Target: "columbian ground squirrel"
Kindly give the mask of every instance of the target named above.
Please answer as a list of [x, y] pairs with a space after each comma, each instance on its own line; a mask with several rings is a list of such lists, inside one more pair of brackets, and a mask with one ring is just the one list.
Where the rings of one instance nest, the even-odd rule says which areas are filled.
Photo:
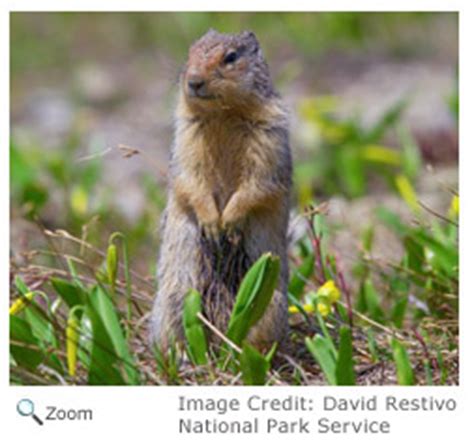
[[272, 252], [281, 259], [281, 270], [278, 287], [264, 316], [251, 330], [247, 340], [262, 349], [276, 341], [283, 341], [288, 330], [287, 299], [288, 265], [287, 260], [287, 237], [292, 169], [291, 151], [289, 146], [287, 112], [271, 81], [269, 69], [254, 33], [246, 31], [236, 35], [222, 34], [211, 29], [191, 46], [187, 62], [180, 76], [174, 143], [170, 162], [168, 199], [161, 223], [161, 246], [158, 264], [158, 292], [153, 309], [151, 323], [151, 340], [165, 350], [171, 340], [183, 340], [182, 316], [183, 302], [187, 290], [194, 288], [202, 293], [204, 316], [221, 331], [225, 332], [238, 287], [246, 271], [264, 252]]

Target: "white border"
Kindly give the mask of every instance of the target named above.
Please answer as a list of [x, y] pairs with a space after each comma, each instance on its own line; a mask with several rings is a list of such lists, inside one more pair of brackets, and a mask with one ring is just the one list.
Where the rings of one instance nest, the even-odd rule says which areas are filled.
[[[130, 442], [137, 439], [152, 442], [235, 442], [243, 440], [254, 442], [299, 440], [297, 442], [340, 442], [348, 440], [352, 442], [398, 442], [404, 438], [412, 442], [421, 439], [436, 443], [451, 440], [461, 443], [471, 442], [472, 432], [467, 428], [473, 412], [474, 374], [473, 355], [470, 351], [473, 334], [474, 292], [468, 273], [474, 263], [473, 212], [474, 201], [466, 196], [472, 181], [474, 139], [471, 120], [470, 104], [474, 103], [473, 90], [474, 73], [472, 59], [473, 25], [474, 21], [470, 2], [401, 0], [392, 3], [376, 1], [340, 1], [324, 2], [274, 0], [257, 3], [253, 0], [196, 2], [176, 0], [171, 3], [140, 0], [91, 1], [51, 0], [43, 1], [9, 1], [1, 7], [0, 23], [1, 47], [0, 59], [4, 68], [0, 70], [2, 93], [0, 133], [2, 144], [0, 163], [1, 213], [1, 228], [4, 241], [0, 254], [1, 281], [0, 286], [0, 372], [2, 441], [24, 443], [32, 439], [38, 443], [84, 443], [85, 438], [94, 442], [105, 437], [114, 442]], [[122, 388], [88, 387], [41, 387], [29, 388], [9, 386], [8, 336], [9, 216], [9, 175], [8, 171], [9, 123], [9, 60], [9, 11], [51, 11], [55, 10], [70, 11], [184, 11], [212, 10], [227, 11], [240, 10], [307, 11], [311, 10], [330, 11], [354, 10], [361, 11], [415, 11], [419, 10], [444, 11], [460, 11], [460, 147], [461, 224], [460, 229], [461, 261], [461, 307], [460, 311], [461, 333], [461, 358], [460, 387], [367, 387], [360, 388], [306, 387], [270, 388], [199, 387], [189, 388], [155, 387]], [[453, 396], [459, 401], [459, 410], [455, 415], [410, 413], [390, 416], [396, 432], [382, 438], [376, 435], [345, 435], [330, 437], [319, 435], [308, 437], [298, 435], [260, 436], [191, 436], [187, 439], [176, 436], [176, 408], [177, 394], [204, 396], [241, 397], [257, 392], [269, 396], [282, 396], [287, 393], [319, 397], [324, 394], [378, 395], [395, 394], [402, 396]], [[99, 417], [91, 424], [56, 424], [52, 427], [38, 429], [34, 423], [19, 417], [14, 410], [16, 402], [23, 395], [45, 402], [74, 407], [93, 404]], [[356, 413], [349, 413], [340, 416], [349, 419], [372, 415]]]
[[88, 0], [42, 0], [40, 6], [36, 0], [8, 0], [7, 5], [8, 9], [14, 11], [455, 11], [460, 10], [465, 2], [461, 0], [453, 0], [448, 2], [444, 0], [398, 0], [394, 2], [375, 0], [359, 0], [355, 2], [350, 0], [334, 0], [330, 2], [317, 2], [309, 0], [301, 0], [289, 2], [284, 0], [233, 0], [229, 1], [215, 0], [176, 0], [172, 2], [159, 2], [152, 0], [102, 0], [98, 1]]

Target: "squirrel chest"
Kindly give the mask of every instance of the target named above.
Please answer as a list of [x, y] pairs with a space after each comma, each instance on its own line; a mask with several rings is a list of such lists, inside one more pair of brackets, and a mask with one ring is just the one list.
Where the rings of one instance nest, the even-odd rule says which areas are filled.
[[256, 161], [261, 162], [267, 168], [271, 168], [271, 164], [275, 162], [274, 155], [272, 155], [272, 142], [266, 135], [265, 129], [258, 124], [238, 119], [217, 118], [210, 121], [197, 121], [181, 132], [177, 144], [179, 152], [180, 164], [183, 169], [182, 173], [189, 178], [194, 178], [212, 195], [219, 210], [222, 211], [230, 198], [242, 182], [248, 180], [250, 172]]

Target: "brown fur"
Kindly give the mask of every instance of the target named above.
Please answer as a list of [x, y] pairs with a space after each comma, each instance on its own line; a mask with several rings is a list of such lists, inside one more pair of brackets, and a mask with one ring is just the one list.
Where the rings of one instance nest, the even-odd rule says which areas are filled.
[[[191, 47], [188, 61], [180, 79], [180, 94], [177, 107], [175, 141], [172, 152], [168, 201], [161, 225], [162, 242], [158, 267], [158, 293], [153, 309], [151, 327], [152, 340], [165, 349], [171, 338], [183, 340], [182, 319], [183, 298], [191, 287], [202, 293], [204, 314], [217, 328], [225, 332], [237, 289], [248, 267], [265, 252], [273, 252], [281, 258], [281, 273], [278, 288], [264, 316], [251, 331], [249, 340], [257, 346], [265, 346], [284, 339], [287, 328], [287, 284], [288, 276], [286, 235], [288, 222], [291, 181], [291, 157], [288, 141], [287, 114], [272, 86], [268, 70], [255, 36], [248, 32], [237, 35], [227, 35], [210, 31]], [[194, 97], [188, 86], [189, 79], [203, 81], [202, 97]], [[227, 53], [240, 50], [238, 59], [230, 65], [222, 62]]]

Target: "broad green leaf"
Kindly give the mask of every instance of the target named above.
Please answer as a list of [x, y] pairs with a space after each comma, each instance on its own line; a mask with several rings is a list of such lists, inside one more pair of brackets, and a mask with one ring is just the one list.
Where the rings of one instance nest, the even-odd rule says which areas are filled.
[[38, 343], [45, 352], [47, 351], [44, 364], [56, 370], [61, 373], [64, 371], [63, 362], [54, 351], [54, 349], [59, 349], [60, 343], [56, 336], [54, 320], [54, 315], [52, 311], [47, 312], [35, 301], [25, 308], [24, 313], [25, 319], [30, 325], [32, 333], [37, 338]]
[[326, 340], [329, 347], [329, 349], [335, 361], [337, 358], [337, 350], [335, 346], [334, 342], [327, 328], [326, 323], [324, 319], [319, 310], [315, 309], [315, 314], [322, 332], [323, 332], [324, 337]]
[[258, 292], [253, 299], [253, 307], [250, 313], [251, 326], [255, 325], [257, 322], [263, 315], [273, 295], [278, 282], [280, 267], [280, 262], [278, 258], [270, 256], [263, 275], [263, 279], [260, 286], [258, 288]]
[[[130, 352], [114, 306], [110, 297], [100, 286], [96, 286], [92, 291], [90, 297], [90, 303], [94, 310], [99, 316], [108, 335], [111, 341], [116, 354], [121, 361], [120, 367], [122, 367], [127, 376], [127, 380], [128, 384], [134, 385], [139, 383], [139, 377], [134, 360]], [[94, 334], [94, 339], [97, 337]]]
[[356, 380], [355, 375], [354, 368], [352, 344], [351, 329], [346, 326], [342, 326], [339, 333], [340, 337], [337, 362], [335, 372], [338, 385], [355, 385]]
[[69, 282], [65, 280], [58, 278], [51, 278], [50, 281], [53, 287], [57, 293], [66, 303], [70, 308], [72, 308], [77, 305], [81, 305], [85, 303], [85, 295], [82, 289], [75, 284]]
[[279, 258], [268, 253], [261, 256], [247, 272], [239, 288], [236, 299], [230, 318], [227, 333], [228, 338], [238, 345], [240, 345], [247, 335], [252, 326], [262, 317], [267, 307], [270, 302], [278, 282], [279, 272]]
[[336, 372], [336, 360], [332, 354], [331, 345], [326, 338], [316, 334], [313, 338], [306, 337], [305, 342], [306, 346], [314, 358], [319, 364], [329, 384], [333, 385], [337, 385]]
[[246, 342], [244, 342], [242, 352], [240, 355], [240, 368], [242, 372], [242, 377], [245, 385], [264, 385], [270, 365], [269, 361], [253, 347]]
[[38, 341], [33, 334], [30, 325], [24, 320], [11, 314], [10, 319], [10, 346], [10, 352], [17, 364], [30, 370], [34, 370], [45, 358], [44, 354], [41, 350]]
[[36, 304], [32, 304], [25, 308], [24, 315], [25, 313], [25, 318], [31, 327], [32, 332], [35, 337], [44, 345], [48, 344], [57, 347], [58, 343], [54, 333], [54, 327], [52, 323], [48, 318], [48, 315]]
[[207, 364], [207, 342], [205, 332], [201, 321], [196, 315], [202, 311], [201, 298], [200, 293], [195, 290], [190, 290], [186, 296], [184, 301], [183, 316], [183, 321], [184, 331], [187, 341], [189, 354], [191, 359], [195, 364], [202, 365]]
[[393, 355], [396, 366], [397, 374], [397, 378], [399, 385], [414, 385], [415, 381], [414, 375], [408, 355], [408, 354], [405, 348], [399, 341], [394, 338], [391, 343]]
[[88, 375], [88, 385], [124, 385], [126, 382], [122, 374], [118, 369], [119, 361], [112, 342], [101, 318], [92, 305], [88, 305], [86, 309], [86, 314], [91, 323], [92, 331], [92, 345], [89, 370]]

